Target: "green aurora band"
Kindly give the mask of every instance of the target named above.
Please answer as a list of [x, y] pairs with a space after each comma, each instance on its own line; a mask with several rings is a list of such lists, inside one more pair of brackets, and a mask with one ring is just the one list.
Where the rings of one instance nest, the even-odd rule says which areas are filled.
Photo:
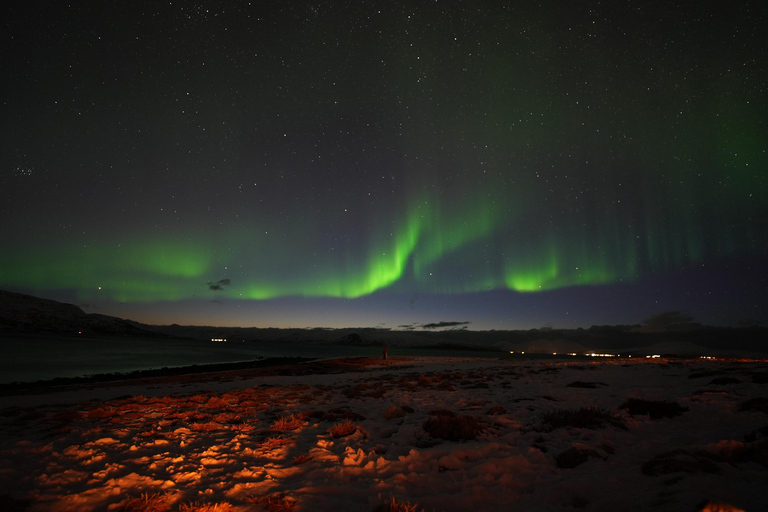
[[[613, 202], [596, 220], [598, 227], [585, 228], [587, 216], [571, 216], [569, 210], [549, 222], [522, 208], [514, 208], [499, 196], [488, 194], [445, 202], [436, 195], [423, 195], [409, 202], [401, 218], [369, 215], [361, 239], [348, 240], [343, 257], [333, 254], [308, 258], [304, 254], [319, 254], [320, 241], [312, 240], [311, 229], [294, 231], [280, 245], [255, 237], [248, 226], [228, 233], [226, 243], [187, 237], [140, 236], [129, 243], [94, 241], [11, 249], [0, 255], [0, 285], [39, 290], [72, 290], [81, 299], [107, 298], [120, 302], [172, 301], [196, 297], [219, 297], [261, 300], [290, 296], [356, 298], [389, 288], [395, 292], [453, 294], [505, 289], [521, 292], [536, 292], [567, 287], [635, 281], [647, 270], [674, 268], [714, 256], [752, 254], [764, 249], [760, 237], [735, 237], [728, 228], [728, 219], [713, 220], [714, 228], [705, 233], [700, 217], [692, 208], [676, 208], [675, 216], [664, 215], [664, 208], [647, 208], [643, 224], [632, 224], [635, 212], [625, 212]], [[212, 293], [205, 284], [228, 277], [232, 284]], [[685, 188], [672, 189], [673, 194], [685, 194]]]

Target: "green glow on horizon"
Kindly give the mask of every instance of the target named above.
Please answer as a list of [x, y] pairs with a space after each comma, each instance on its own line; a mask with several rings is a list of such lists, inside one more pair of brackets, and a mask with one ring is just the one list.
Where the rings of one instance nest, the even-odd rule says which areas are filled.
[[[0, 256], [0, 285], [45, 290], [73, 290], [84, 300], [107, 298], [120, 302], [173, 301], [196, 297], [262, 300], [293, 296], [353, 299], [384, 290], [445, 294], [469, 293], [505, 289], [525, 294], [574, 287], [636, 281], [644, 269], [676, 268], [705, 258], [707, 245], [717, 247], [721, 254], [742, 254], [752, 241], [739, 242], [727, 228], [716, 224], [712, 234], [705, 231], [694, 207], [691, 192], [682, 186], [672, 191], [681, 203], [671, 217], [662, 209], [646, 207], [642, 221], [635, 225], [619, 206], [610, 203], [588, 228], [581, 218], [558, 213], [557, 222], [546, 222], [525, 209], [535, 198], [507, 198], [469, 191], [458, 200], [450, 201], [432, 193], [415, 196], [400, 210], [360, 213], [365, 228], [327, 251], [322, 226], [299, 219], [284, 227], [282, 236], [272, 239], [245, 223], [208, 240], [192, 234], [176, 241], [153, 234], [117, 242], [89, 240], [81, 244], [52, 244], [47, 247], [12, 248]], [[214, 292], [208, 286], [226, 277], [231, 283]], [[649, 195], [642, 204], [652, 204], [654, 197]]]
[[63, 245], [54, 250], [37, 250], [12, 253], [0, 259], [0, 284], [30, 287], [34, 289], [73, 289], [84, 297], [107, 296], [120, 302], [163, 300], [177, 300], [189, 297], [198, 291], [192, 280], [199, 279], [208, 271], [210, 264], [210, 253], [192, 242], [160, 241], [153, 239], [135, 241], [130, 244], [107, 244]]

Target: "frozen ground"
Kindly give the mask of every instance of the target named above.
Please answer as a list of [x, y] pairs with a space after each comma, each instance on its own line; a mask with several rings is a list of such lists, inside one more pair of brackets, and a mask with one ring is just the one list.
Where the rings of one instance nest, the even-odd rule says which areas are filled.
[[334, 510], [388, 510], [384, 503], [411, 503], [417, 510], [634, 511], [697, 511], [710, 501], [731, 505], [723, 510], [762, 511], [768, 501], [768, 364], [763, 361], [646, 359], [530, 362], [516, 360], [433, 358], [358, 358], [275, 369], [85, 387], [57, 393], [0, 397], [0, 510], [61, 511], [116, 510]]

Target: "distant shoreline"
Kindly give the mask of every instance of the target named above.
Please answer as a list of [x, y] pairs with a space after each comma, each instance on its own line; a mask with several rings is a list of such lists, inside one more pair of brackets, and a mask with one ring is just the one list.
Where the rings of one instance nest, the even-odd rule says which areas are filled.
[[198, 364], [173, 367], [166, 367], [125, 372], [104, 373], [77, 377], [63, 377], [25, 382], [14, 382], [0, 384], [0, 396], [39, 392], [46, 392], [55, 388], [62, 388], [87, 384], [97, 384], [158, 378], [183, 376], [258, 369], [267, 367], [298, 364], [315, 360], [314, 358], [292, 357], [274, 357], [248, 361], [225, 363]]

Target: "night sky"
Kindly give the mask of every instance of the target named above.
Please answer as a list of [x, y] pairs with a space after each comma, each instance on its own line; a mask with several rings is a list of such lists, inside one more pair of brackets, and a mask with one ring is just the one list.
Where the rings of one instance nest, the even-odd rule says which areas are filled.
[[2, 85], [0, 175], [0, 288], [76, 303], [88, 311], [155, 323], [289, 327], [397, 326], [443, 321], [469, 322], [470, 329], [508, 329], [638, 323], [654, 313], [677, 309], [706, 324], [768, 323], [768, 16], [763, 2], [585, 1], [514, 2], [396, 1], [110, 2], [12, 2], [0, 23]]

